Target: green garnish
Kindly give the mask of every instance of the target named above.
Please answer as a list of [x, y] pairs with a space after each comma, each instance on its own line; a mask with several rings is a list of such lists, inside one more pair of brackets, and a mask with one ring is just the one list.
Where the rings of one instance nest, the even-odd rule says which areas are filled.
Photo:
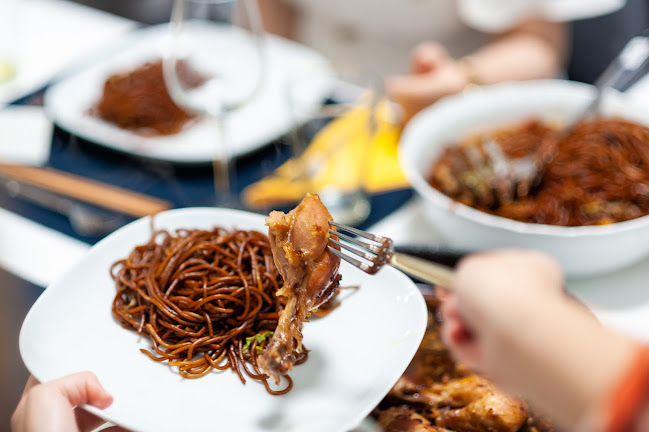
[[250, 352], [250, 348], [254, 341], [256, 341], [258, 345], [256, 348], [256, 353], [261, 353], [262, 349], [259, 345], [264, 342], [268, 338], [273, 335], [273, 331], [267, 330], [269, 331], [264, 331], [257, 334], [253, 336], [247, 337], [244, 345], [242, 350], [243, 354], [247, 354]]

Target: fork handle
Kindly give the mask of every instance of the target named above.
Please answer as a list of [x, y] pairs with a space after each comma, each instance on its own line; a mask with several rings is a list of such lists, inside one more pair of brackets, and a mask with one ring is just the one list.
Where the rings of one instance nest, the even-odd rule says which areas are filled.
[[645, 30], [641, 34], [631, 38], [616, 57], [596, 80], [594, 85], [600, 88], [606, 87], [610, 87], [622, 92], [626, 91], [638, 74], [644, 71], [644, 68], [649, 60], [649, 31]]
[[390, 259], [390, 265], [416, 278], [429, 283], [443, 287], [450, 290], [453, 288], [454, 272], [452, 268], [402, 253], [395, 252]]
[[451, 248], [444, 246], [440, 246], [417, 244], [399, 244], [394, 246], [395, 252], [401, 253], [453, 268], [458, 264], [460, 260], [469, 255], [472, 251], [468, 250]]

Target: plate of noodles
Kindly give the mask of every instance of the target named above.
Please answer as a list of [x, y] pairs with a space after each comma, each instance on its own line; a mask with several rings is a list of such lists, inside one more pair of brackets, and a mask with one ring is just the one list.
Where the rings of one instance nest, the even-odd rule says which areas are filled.
[[[163, 24], [139, 29], [126, 35], [85, 61], [85, 65], [65, 75], [47, 89], [44, 98], [44, 107], [49, 117], [62, 128], [90, 142], [113, 150], [146, 158], [181, 164], [203, 164], [212, 161], [214, 155], [215, 131], [212, 123], [186, 113], [174, 105], [166, 92], [159, 63], [162, 56], [169, 27]], [[228, 114], [225, 120], [225, 132], [231, 156], [237, 156], [251, 152], [289, 132], [292, 122], [284, 93], [287, 78], [293, 70], [303, 64], [321, 63], [324, 59], [320, 54], [300, 44], [272, 35], [266, 35], [266, 63], [261, 86], [256, 96], [242, 107]], [[236, 49], [237, 38], [232, 37], [231, 45]]]
[[[113, 276], [126, 266], [125, 284], [136, 284], [136, 268], [158, 269], [157, 265], [140, 265], [153, 257], [172, 260], [189, 273], [183, 276], [177, 271], [157, 273], [169, 285], [179, 286], [181, 279], [200, 281], [189, 288], [202, 292], [206, 285], [232, 285], [224, 276], [203, 277], [195, 263], [172, 240], [177, 237], [188, 239], [185, 245], [191, 249], [198, 235], [213, 230], [227, 237], [215, 251], [233, 259], [220, 258], [212, 261], [232, 265], [244, 274], [252, 274], [257, 286], [276, 288], [266, 278], [273, 274], [268, 253], [264, 216], [235, 210], [208, 208], [188, 208], [168, 211], [132, 222], [97, 243], [75, 267], [45, 290], [27, 315], [20, 333], [20, 351], [27, 368], [38, 380], [46, 381], [82, 370], [91, 370], [114, 397], [114, 404], [104, 411], [87, 409], [109, 421], [132, 430], [176, 431], [202, 428], [224, 430], [257, 431], [349, 431], [359, 424], [380, 401], [402, 374], [418, 348], [427, 325], [426, 306], [420, 291], [408, 277], [391, 268], [386, 268], [377, 276], [370, 276], [343, 262], [340, 267], [341, 287], [336, 306], [323, 316], [313, 316], [303, 327], [304, 345], [308, 352], [306, 360], [296, 365], [289, 374], [292, 383], [289, 391], [279, 395], [288, 385], [285, 379], [277, 386], [253, 378], [255, 367], [246, 356], [255, 352], [256, 338], [265, 332], [250, 328], [254, 336], [234, 342], [236, 356], [214, 360], [221, 365], [232, 359], [245, 380], [245, 385], [232, 367], [222, 371], [210, 367], [197, 342], [193, 347], [195, 364], [183, 366], [168, 360], [154, 361], [169, 331], [168, 323], [158, 316], [158, 335], [163, 341], [157, 344], [145, 331], [141, 334], [123, 325], [113, 312], [114, 305], [130, 307], [126, 321], [152, 305], [137, 305], [123, 290], [118, 294]], [[259, 306], [252, 300], [264, 297], [253, 293], [248, 299], [231, 299], [259, 311], [260, 325], [268, 327], [276, 302]], [[183, 324], [181, 330], [203, 339], [218, 338], [220, 324], [213, 319], [210, 325], [199, 331]], [[175, 303], [180, 307], [192, 309], [196, 304], [182, 298]], [[148, 294], [152, 299], [164, 294], [157, 288]], [[235, 327], [241, 324], [230, 316], [228, 324]], [[191, 311], [184, 310], [184, 317], [191, 321]], [[168, 253], [156, 253], [156, 244]], [[227, 302], [214, 307], [229, 308]], [[181, 347], [182, 341], [169, 349]]]

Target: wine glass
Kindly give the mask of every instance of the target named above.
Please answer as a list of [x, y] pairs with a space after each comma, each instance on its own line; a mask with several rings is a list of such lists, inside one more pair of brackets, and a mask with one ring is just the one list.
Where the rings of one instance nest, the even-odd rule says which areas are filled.
[[317, 193], [335, 221], [349, 225], [356, 226], [366, 220], [371, 210], [371, 203], [366, 184], [370, 175], [372, 161], [371, 156], [379, 136], [380, 126], [391, 111], [385, 99], [382, 81], [378, 75], [360, 64], [327, 61], [304, 63], [294, 69], [288, 80], [285, 92], [293, 123], [288, 139], [293, 151], [300, 163], [299, 174], [311, 192]]
[[254, 97], [262, 82], [265, 61], [264, 46], [264, 32], [256, 0], [175, 0], [171, 12], [169, 41], [163, 60], [163, 72], [168, 92], [175, 103], [187, 110], [205, 117], [203, 121], [211, 122], [214, 130], [214, 151], [213, 164], [216, 204], [225, 207], [236, 206], [236, 199], [232, 196], [231, 185], [232, 171], [226, 117], [228, 113], [241, 107]]

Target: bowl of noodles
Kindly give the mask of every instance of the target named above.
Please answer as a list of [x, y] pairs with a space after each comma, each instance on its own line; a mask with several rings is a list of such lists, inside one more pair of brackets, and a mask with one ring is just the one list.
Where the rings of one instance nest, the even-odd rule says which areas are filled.
[[[649, 255], [649, 122], [649, 114], [631, 99], [620, 93], [608, 91], [597, 116], [575, 121], [594, 96], [594, 88], [590, 85], [562, 80], [540, 80], [493, 85], [465, 94], [449, 97], [422, 111], [405, 127], [400, 144], [400, 163], [413, 188], [425, 203], [426, 217], [448, 246], [472, 250], [512, 247], [540, 249], [556, 257], [568, 277], [593, 276], [621, 269]], [[492, 176], [475, 173], [494, 173], [497, 160], [486, 156], [485, 143], [497, 143], [507, 164], [535, 156], [539, 174], [529, 190], [502, 196]]]

